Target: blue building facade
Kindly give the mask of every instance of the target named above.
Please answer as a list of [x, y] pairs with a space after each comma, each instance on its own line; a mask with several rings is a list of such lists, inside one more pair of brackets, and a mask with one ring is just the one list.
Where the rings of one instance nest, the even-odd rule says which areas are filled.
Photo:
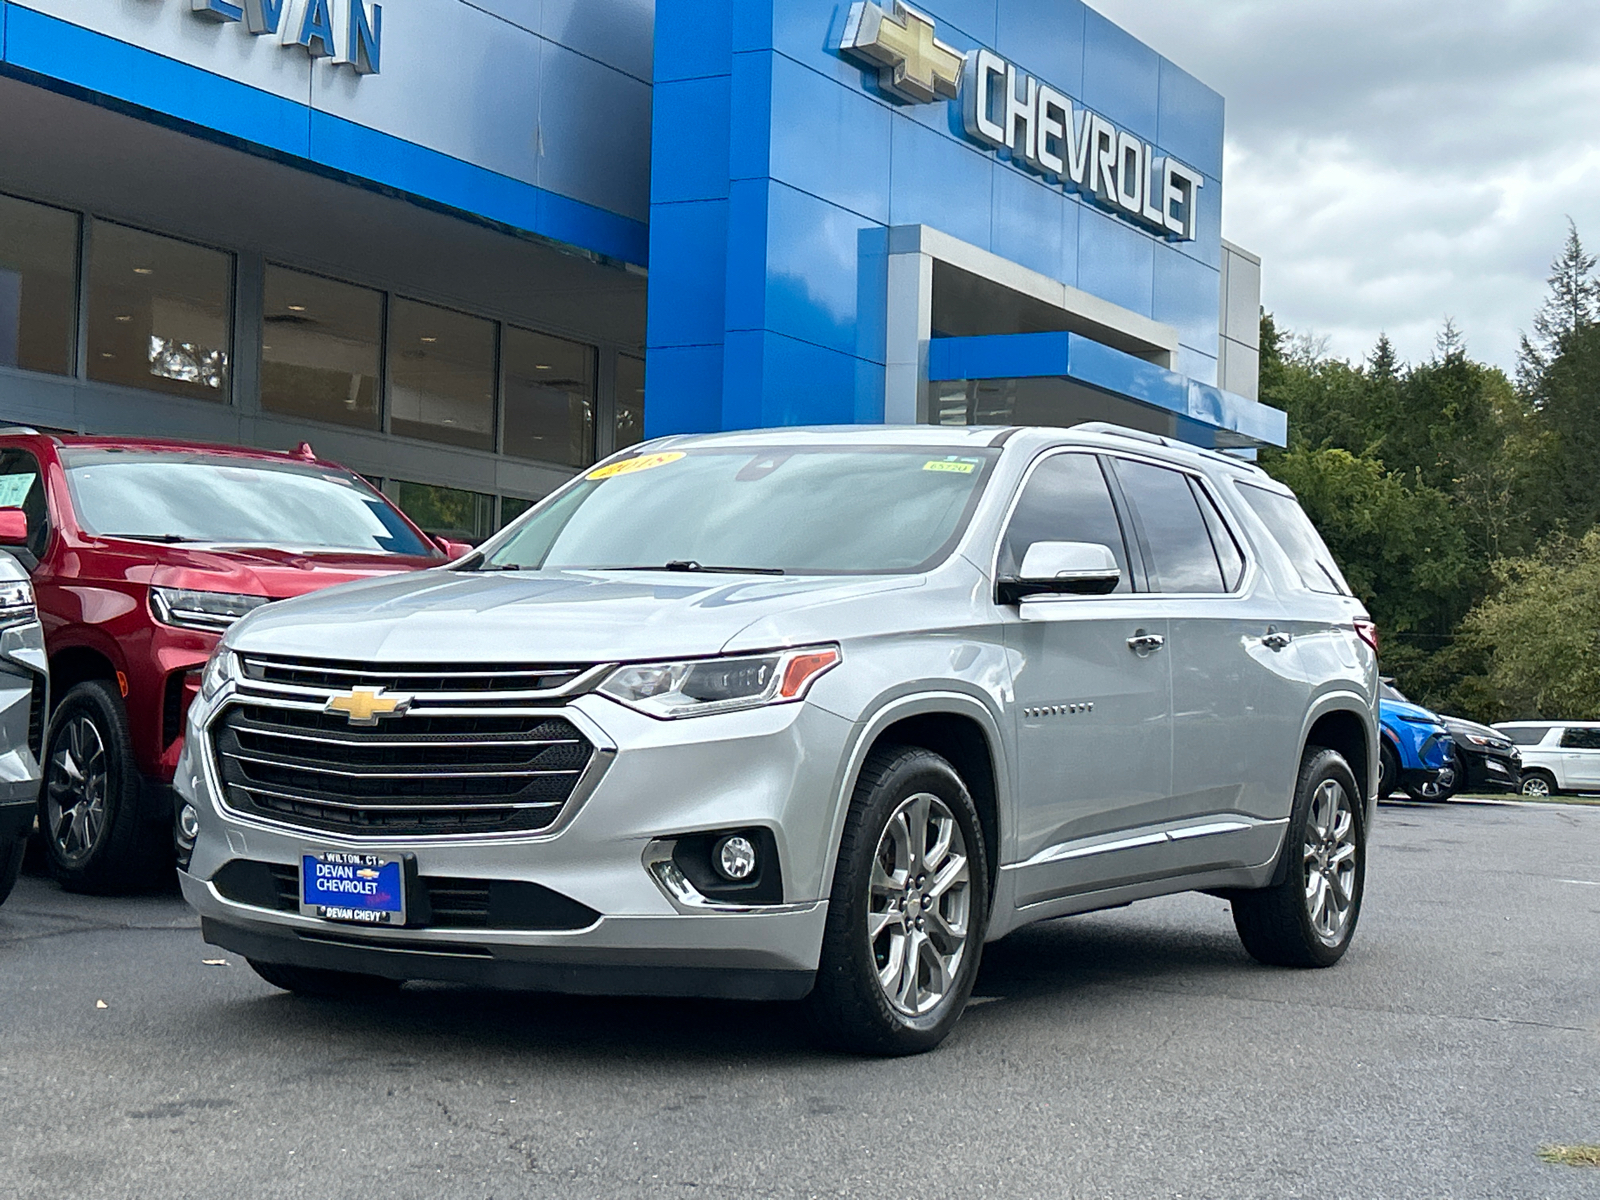
[[50, 428], [180, 436], [281, 448], [303, 438], [370, 475], [435, 529], [478, 537], [591, 461], [648, 434], [803, 423], [1117, 420], [1207, 444], [1246, 448], [1283, 441], [1282, 415], [1254, 403], [1259, 263], [1221, 240], [1223, 100], [1078, 0], [944, 0], [921, 6], [814, 0], [0, 0], [0, 392], [0, 419]]

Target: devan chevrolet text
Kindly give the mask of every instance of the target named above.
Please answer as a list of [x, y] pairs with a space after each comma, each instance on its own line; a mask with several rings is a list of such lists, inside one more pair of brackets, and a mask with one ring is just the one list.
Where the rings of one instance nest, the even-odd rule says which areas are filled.
[[268, 982], [299, 993], [365, 992], [417, 978], [579, 992], [806, 999], [820, 1033], [844, 1048], [895, 1055], [933, 1048], [960, 1018], [986, 943], [1031, 922], [1197, 888], [1229, 899], [1244, 946], [1262, 963], [1328, 967], [1344, 954], [1358, 922], [1378, 764], [1374, 629], [1291, 494], [1245, 461], [1102, 425], [1070, 429], [803, 429], [669, 438], [636, 448], [584, 474], [454, 566], [346, 586], [257, 610], [229, 630], [203, 677], [177, 773], [181, 881], [209, 941], [243, 955]]

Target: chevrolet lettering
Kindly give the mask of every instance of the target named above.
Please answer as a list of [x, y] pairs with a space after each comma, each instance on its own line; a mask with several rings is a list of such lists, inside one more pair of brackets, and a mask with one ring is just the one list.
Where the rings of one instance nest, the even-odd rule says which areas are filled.
[[575, 478], [458, 563], [262, 605], [227, 630], [192, 706], [176, 784], [193, 814], [193, 850], [180, 878], [208, 941], [237, 953], [272, 984], [300, 993], [370, 993], [416, 979], [587, 993], [803, 999], [829, 1042], [864, 1053], [907, 1054], [938, 1045], [967, 1005], [985, 943], [1029, 923], [1194, 889], [1227, 898], [1244, 947], [1263, 963], [1324, 968], [1340, 960], [1359, 922], [1377, 763], [1375, 640], [1369, 621], [1290, 492], [1249, 463], [1111, 425], [1066, 429], [947, 427], [818, 428], [677, 436], [634, 447]]

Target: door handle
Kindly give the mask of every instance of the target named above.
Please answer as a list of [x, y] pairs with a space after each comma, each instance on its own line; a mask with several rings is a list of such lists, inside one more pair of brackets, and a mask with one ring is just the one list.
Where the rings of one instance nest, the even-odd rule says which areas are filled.
[[1261, 640], [1263, 645], [1274, 651], [1281, 651], [1289, 646], [1293, 640], [1292, 635], [1278, 630], [1274, 627], [1269, 626], [1267, 633]]
[[1152, 653], [1163, 648], [1166, 639], [1163, 635], [1151, 634], [1141, 629], [1126, 641], [1129, 648], [1141, 657], [1146, 657]]

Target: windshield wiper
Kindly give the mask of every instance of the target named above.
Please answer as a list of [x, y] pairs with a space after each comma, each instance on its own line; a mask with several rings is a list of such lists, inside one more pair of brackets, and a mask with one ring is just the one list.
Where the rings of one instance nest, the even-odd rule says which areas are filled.
[[658, 566], [629, 566], [602, 568], [597, 569], [625, 571], [662, 571], [696, 573], [747, 574], [782, 576], [786, 573], [780, 568], [728, 566], [707, 566], [692, 560], [674, 560]]
[[134, 540], [167, 544], [190, 543], [212, 540], [173, 534], [111, 533], [100, 535], [107, 538], [123, 540]]
[[495, 563], [481, 562], [469, 568], [460, 568], [464, 570], [469, 570], [476, 573], [518, 571], [535, 569], [524, 564], [516, 563]]

